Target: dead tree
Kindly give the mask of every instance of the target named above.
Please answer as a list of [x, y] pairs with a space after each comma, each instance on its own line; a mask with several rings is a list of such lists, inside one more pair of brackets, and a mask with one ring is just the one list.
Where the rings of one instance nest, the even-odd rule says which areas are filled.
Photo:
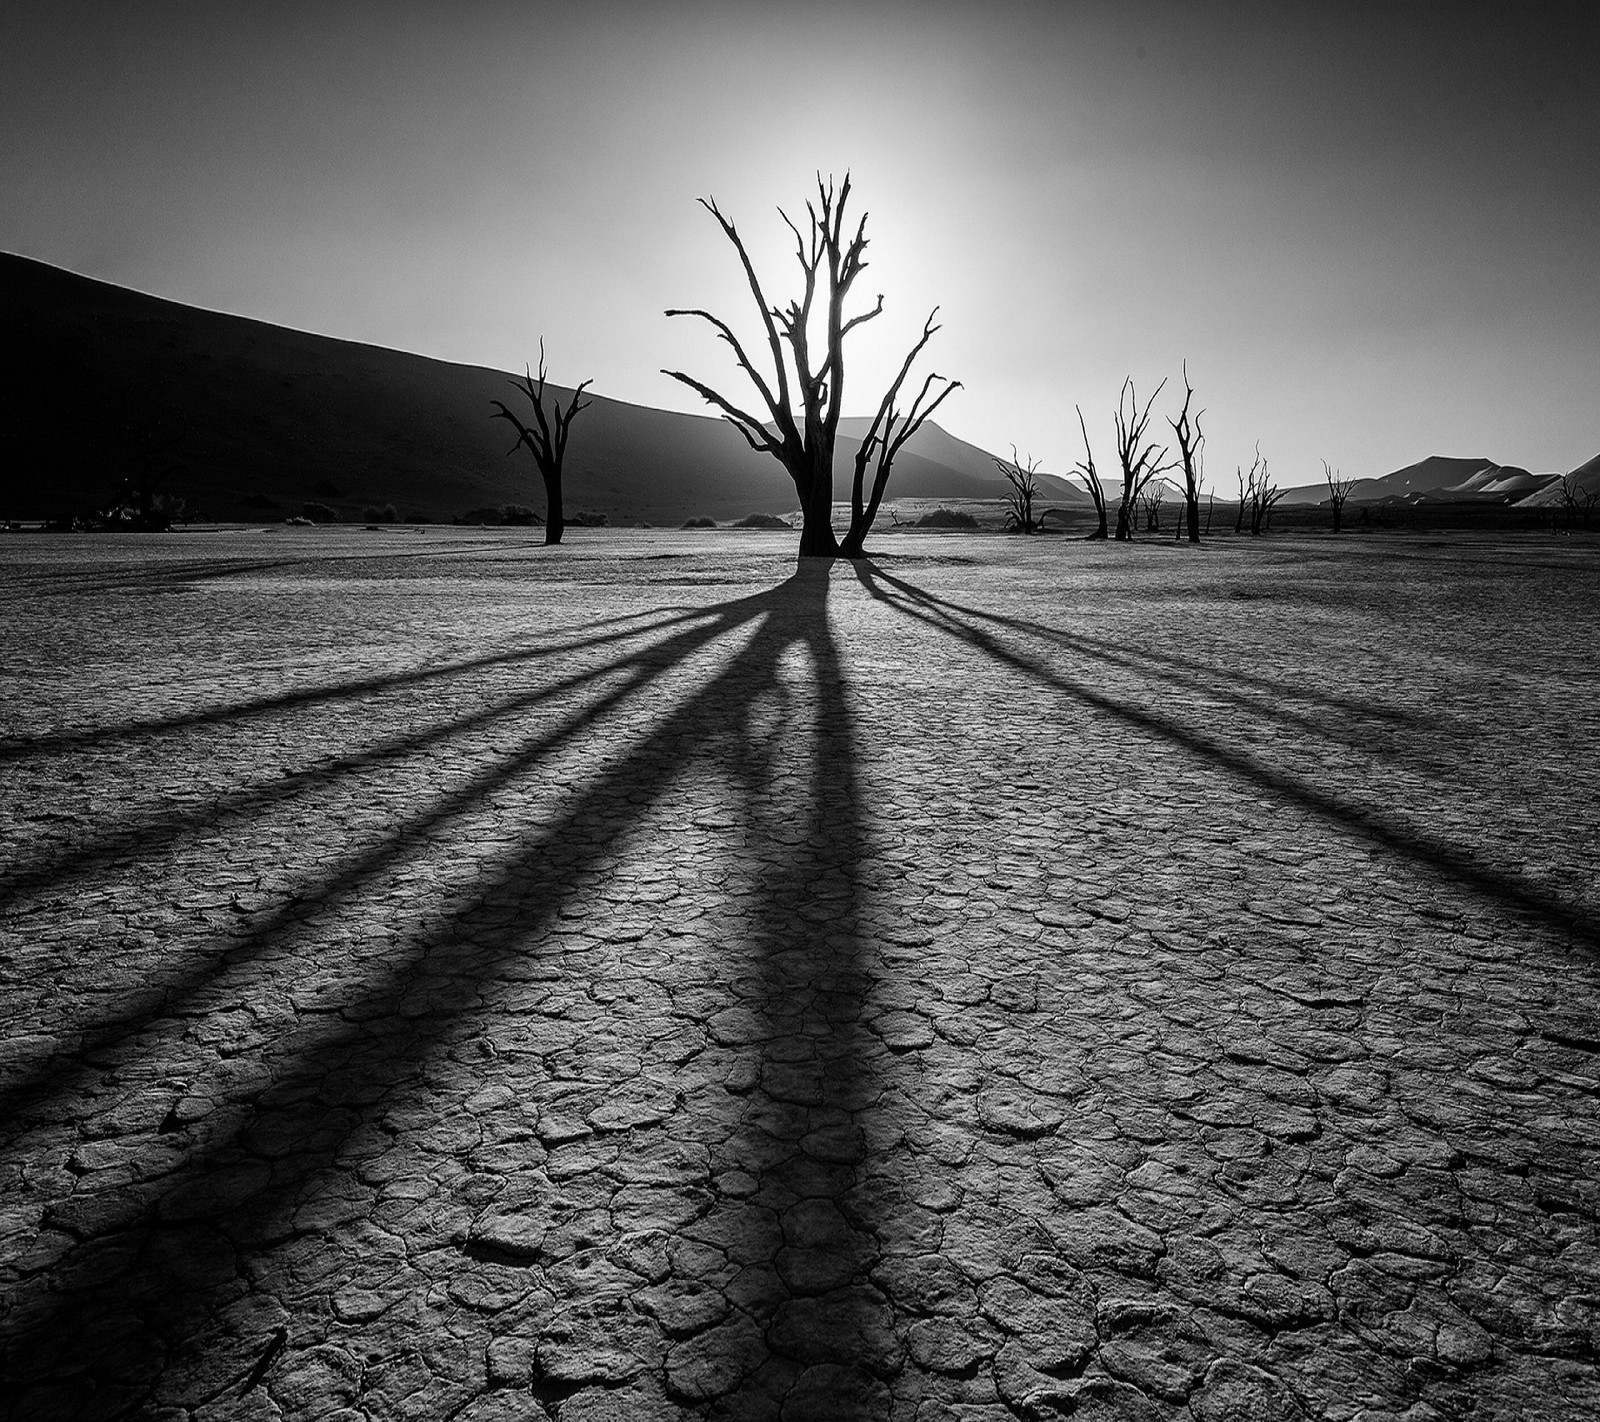
[[[728, 323], [701, 309], [668, 309], [667, 316], [695, 316], [708, 323], [732, 350], [738, 367], [757, 389], [765, 415], [750, 412], [706, 384], [680, 371], [663, 370], [717, 408], [753, 449], [776, 457], [794, 482], [802, 510], [800, 556], [860, 555], [897, 453], [959, 383], [929, 374], [909, 409], [901, 411], [896, 403], [914, 360], [937, 329], [932, 313], [881, 403], [855, 460], [851, 523], [842, 546], [832, 527], [833, 464], [845, 384], [844, 339], [852, 330], [883, 313], [882, 294], [872, 309], [846, 318], [844, 303], [864, 267], [866, 213], [847, 237], [844, 217], [851, 186], [848, 173], [837, 190], [818, 176], [816, 202], [808, 201], [809, 230], [804, 234], [780, 208], [779, 214], [794, 236], [801, 275], [801, 295], [781, 308], [769, 302], [738, 230], [710, 198], [701, 200], [737, 253], [760, 316], [771, 358], [772, 375], [761, 373]], [[825, 319], [822, 351], [812, 351], [812, 315], [820, 300]], [[869, 466], [874, 469], [871, 496], [864, 493]]]
[[1144, 515], [1144, 524], [1146, 532], [1160, 532], [1160, 514], [1166, 492], [1160, 480], [1153, 483], [1147, 483], [1145, 491], [1139, 497], [1138, 503], [1141, 511]]
[[1081, 408], [1076, 406], [1084, 441], [1085, 457], [1075, 467], [1074, 471], [1083, 481], [1093, 501], [1098, 520], [1098, 527], [1086, 537], [1091, 540], [1106, 540], [1108, 536], [1108, 519], [1105, 495], [1096, 470]]
[[1137, 501], [1148, 483], [1173, 465], [1164, 462], [1167, 452], [1165, 445], [1158, 450], [1146, 437], [1152, 404], [1164, 386], [1164, 379], [1140, 411], [1131, 375], [1124, 381], [1115, 418], [1118, 453], [1123, 483], [1115, 536], [1118, 541], [1127, 541], [1133, 537]]
[[1336, 535], [1341, 530], [1343, 509], [1355, 481], [1353, 477], [1345, 477], [1337, 470], [1332, 469], [1325, 459], [1323, 463], [1325, 479], [1329, 492], [1329, 501], [1332, 509], [1333, 521], [1333, 531]]
[[1028, 535], [1041, 531], [1044, 523], [1044, 514], [1035, 519], [1033, 511], [1034, 502], [1038, 494], [1037, 476], [1040, 472], [1038, 461], [1030, 455], [1025, 461], [1019, 456], [1015, 444], [1011, 461], [995, 458], [994, 462], [1003, 474], [1010, 488], [1004, 497], [1007, 508], [1006, 525], [1009, 530]]
[[1268, 462], [1260, 453], [1258, 444], [1249, 479], [1250, 519], [1250, 532], [1252, 537], [1259, 537], [1269, 525], [1272, 510], [1286, 493], [1270, 482]]
[[593, 380], [585, 380], [575, 389], [564, 411], [554, 389], [550, 390], [550, 412], [546, 414], [547, 369], [543, 342], [541, 337], [539, 374], [536, 378], [525, 368], [524, 380], [510, 383], [526, 395], [533, 407], [536, 427], [530, 428], [500, 400], [491, 401], [497, 408], [492, 418], [504, 418], [517, 430], [518, 436], [507, 457], [525, 444], [533, 455], [545, 487], [547, 510], [544, 541], [547, 546], [560, 544], [565, 526], [562, 498], [563, 465], [572, 421], [593, 402], [581, 398]]
[[[949, 394], [961, 387], [960, 383], [934, 373], [927, 376], [908, 410], [900, 411], [895, 404], [914, 360], [939, 327], [933, 323], [937, 307], [925, 323], [923, 333], [907, 355], [895, 379], [881, 401], [870, 428], [856, 452], [853, 471], [850, 526], [838, 549], [842, 556], [854, 559], [864, 556], [864, 540], [875, 519], [897, 454]], [[863, 493], [869, 465], [873, 466], [871, 492], [864, 502]], [[943, 381], [943, 389], [935, 392], [937, 383]]]
[[1188, 380], [1185, 360], [1183, 367], [1185, 398], [1178, 420], [1171, 422], [1179, 447], [1179, 463], [1183, 471], [1185, 482], [1185, 512], [1189, 543], [1200, 542], [1199, 499], [1201, 477], [1199, 460], [1204, 441], [1199, 419], [1204, 412], [1198, 409], [1191, 418], [1189, 411], [1194, 391]]
[[1600, 499], [1600, 490], [1592, 491], [1584, 489], [1569, 474], [1563, 476], [1558, 490], [1567, 519], [1569, 527], [1574, 528], [1581, 526], [1586, 529], [1590, 526], [1591, 515]]
[[1283, 494], [1269, 483], [1267, 460], [1261, 455], [1258, 442], [1251, 467], [1248, 473], [1236, 467], [1240, 490], [1239, 514], [1236, 523], [1236, 533], [1242, 531], [1247, 507], [1250, 534], [1254, 537], [1260, 536], [1272, 506]]
[[1287, 494], [1288, 490], [1282, 489], [1275, 485], [1268, 485], [1262, 489], [1261, 498], [1261, 514], [1260, 525], [1263, 532], [1270, 527], [1272, 512], [1281, 499]]

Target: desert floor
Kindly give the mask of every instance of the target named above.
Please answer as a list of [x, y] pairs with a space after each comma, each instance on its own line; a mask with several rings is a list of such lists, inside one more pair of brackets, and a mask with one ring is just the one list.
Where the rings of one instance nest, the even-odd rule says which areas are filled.
[[734, 1418], [1586, 1418], [1600, 1413], [1600, 541], [1549, 537], [1276, 539], [1123, 546], [982, 536], [882, 536], [872, 563], [795, 570], [792, 535], [575, 530], [560, 551], [502, 530], [201, 531], [154, 538], [10, 535], [0, 540], [0, 1332], [3, 1417]]

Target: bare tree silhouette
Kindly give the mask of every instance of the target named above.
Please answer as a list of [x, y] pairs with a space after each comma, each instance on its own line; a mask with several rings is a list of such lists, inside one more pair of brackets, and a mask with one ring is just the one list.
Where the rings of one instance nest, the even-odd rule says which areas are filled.
[[1074, 471], [1082, 480], [1093, 501], [1098, 518], [1098, 528], [1087, 536], [1091, 540], [1104, 540], [1108, 538], [1108, 519], [1105, 495], [1094, 462], [1081, 407], [1076, 407], [1084, 442], [1085, 456], [1075, 467]]
[[1592, 514], [1600, 498], [1600, 491], [1585, 490], [1569, 474], [1562, 477], [1558, 492], [1570, 527], [1589, 527]]
[[1187, 379], [1186, 360], [1183, 365], [1185, 392], [1183, 407], [1177, 420], [1170, 421], [1179, 445], [1180, 463], [1185, 478], [1185, 507], [1188, 542], [1196, 543], [1200, 542], [1199, 499], [1201, 477], [1199, 461], [1205, 438], [1199, 421], [1204, 410], [1197, 410], [1192, 417], [1189, 412], [1194, 390]]
[[1139, 507], [1144, 516], [1144, 527], [1147, 532], [1160, 532], [1160, 515], [1165, 497], [1165, 487], [1160, 481], [1146, 483], [1143, 492], [1139, 495], [1138, 502]]
[[512, 381], [513, 387], [523, 392], [532, 404], [537, 428], [530, 428], [500, 400], [491, 401], [498, 408], [492, 418], [504, 418], [516, 428], [518, 437], [507, 456], [524, 444], [533, 455], [545, 486], [547, 506], [545, 544], [554, 546], [561, 542], [565, 524], [562, 502], [562, 470], [571, 425], [576, 415], [592, 403], [581, 398], [593, 380], [585, 380], [575, 389], [564, 411], [553, 389], [550, 393], [550, 413], [545, 412], [547, 372], [544, 345], [541, 337], [539, 374], [536, 378], [527, 370], [522, 381]]
[[[756, 451], [773, 454], [792, 478], [803, 510], [800, 556], [861, 556], [863, 542], [875, 516], [896, 454], [959, 383], [930, 373], [907, 411], [895, 404], [916, 357], [938, 328], [931, 313], [879, 408], [855, 461], [851, 522], [842, 546], [832, 527], [833, 462], [844, 393], [844, 337], [883, 312], [882, 294], [872, 309], [847, 318], [843, 308], [852, 285], [865, 267], [865, 212], [847, 239], [844, 217], [851, 186], [848, 173], [837, 189], [817, 176], [817, 201], [807, 201], [809, 228], [805, 235], [781, 208], [779, 215], [794, 235], [803, 294], [783, 308], [769, 302], [738, 230], [711, 199], [699, 199], [737, 251], [765, 330], [773, 368], [771, 380], [758, 370], [730, 325], [703, 309], [668, 309], [667, 316], [693, 315], [709, 323], [732, 349], [738, 365], [758, 391], [767, 413], [764, 418], [745, 410], [708, 385], [680, 371], [663, 370], [713, 404]], [[824, 351], [811, 350], [811, 318], [820, 296], [825, 312]], [[875, 467], [871, 495], [863, 496], [868, 466]]]
[[1269, 523], [1272, 509], [1287, 493], [1270, 482], [1268, 461], [1261, 455], [1258, 442], [1249, 473], [1236, 466], [1240, 492], [1240, 500], [1235, 532], [1242, 532], [1248, 507], [1249, 531], [1252, 537], [1260, 537]]
[[1133, 536], [1138, 501], [1148, 483], [1173, 465], [1166, 459], [1167, 447], [1157, 448], [1146, 436], [1152, 404], [1166, 383], [1164, 378], [1141, 410], [1131, 376], [1124, 380], [1115, 419], [1118, 453], [1123, 483], [1115, 536], [1118, 541], [1129, 541]]
[[1045, 515], [1034, 518], [1033, 508], [1038, 492], [1037, 477], [1040, 472], [1039, 462], [1030, 455], [1024, 461], [1013, 444], [1011, 461], [995, 458], [994, 462], [1007, 480], [1009, 491], [1005, 496], [1008, 529], [1027, 535], [1042, 530]]
[[[934, 324], [937, 307], [926, 320], [923, 333], [904, 360], [897, 377], [883, 397], [873, 421], [856, 454], [852, 484], [851, 523], [839, 550], [843, 556], [855, 559], [864, 555], [864, 540], [876, 516], [896, 456], [942, 401], [961, 384], [931, 372], [925, 379], [909, 410], [901, 411], [894, 404], [915, 359], [939, 326]], [[864, 503], [863, 494], [866, 472], [876, 455], [870, 496]], [[936, 383], [942, 380], [945, 387], [933, 396]]]
[[1272, 510], [1287, 492], [1270, 481], [1267, 459], [1259, 455], [1259, 448], [1253, 470], [1259, 465], [1259, 473], [1256, 478], [1251, 514], [1251, 535], [1258, 538], [1269, 527]]
[[1325, 479], [1329, 492], [1329, 500], [1333, 515], [1333, 531], [1336, 535], [1341, 529], [1343, 508], [1355, 481], [1354, 477], [1345, 477], [1337, 470], [1332, 469], [1325, 459], [1323, 465]]

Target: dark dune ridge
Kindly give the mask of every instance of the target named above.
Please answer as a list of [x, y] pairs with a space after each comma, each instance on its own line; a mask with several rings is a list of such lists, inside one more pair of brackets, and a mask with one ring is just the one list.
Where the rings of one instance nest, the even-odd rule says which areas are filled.
[[[9, 467], [0, 482], [0, 517], [33, 518], [106, 505], [127, 477], [162, 476], [161, 490], [181, 496], [202, 519], [224, 520], [290, 516], [314, 500], [353, 520], [369, 506], [394, 505], [397, 514], [425, 513], [441, 522], [517, 502], [543, 512], [543, 493], [530, 460], [508, 457], [505, 428], [490, 421], [491, 399], [507, 397], [509, 374], [331, 338], [198, 309], [101, 283], [18, 256], [0, 254], [0, 385]], [[655, 410], [597, 395], [575, 429], [568, 455], [566, 501], [569, 511], [593, 509], [618, 522], [677, 523], [694, 515], [730, 520], [752, 513], [784, 514], [795, 506], [792, 486], [774, 461], [756, 454], [720, 419]], [[896, 464], [893, 492], [907, 498], [999, 498], [1004, 486], [987, 453], [929, 425]], [[840, 496], [865, 420], [849, 421], [839, 446]], [[1052, 481], [1051, 497], [1086, 499], [1063, 481]]]
[[[506, 454], [505, 429], [490, 420], [490, 400], [506, 397], [510, 374], [302, 332], [148, 296], [11, 254], [0, 254], [0, 428], [9, 457], [0, 476], [0, 518], [37, 519], [106, 508], [129, 478], [185, 500], [190, 517], [215, 521], [283, 519], [314, 501], [348, 522], [390, 504], [396, 515], [472, 521], [512, 503], [543, 511], [543, 491], [529, 460]], [[751, 452], [735, 431], [716, 417], [668, 412], [595, 395], [568, 449], [567, 513], [593, 510], [615, 523], [677, 524], [695, 516], [727, 521], [753, 514], [785, 514], [795, 507], [793, 487], [774, 461]], [[1350, 504], [1543, 507], [1560, 505], [1560, 474], [1437, 455], [1353, 487]], [[929, 423], [898, 459], [889, 493], [896, 499], [1001, 500], [1006, 488], [989, 453]], [[848, 498], [848, 477], [867, 419], [842, 422], [835, 497]], [[1046, 474], [1038, 482], [1047, 502], [1087, 510], [1089, 498], [1077, 483]], [[1288, 506], [1320, 504], [1328, 497], [1321, 482], [1288, 489]], [[1599, 454], [1569, 474], [1586, 491], [1600, 490]]]

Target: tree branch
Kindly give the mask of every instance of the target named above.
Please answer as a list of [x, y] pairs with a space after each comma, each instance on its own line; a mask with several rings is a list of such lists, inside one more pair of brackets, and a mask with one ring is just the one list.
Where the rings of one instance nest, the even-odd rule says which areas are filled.
[[661, 373], [679, 381], [695, 391], [723, 412], [723, 417], [736, 426], [754, 449], [779, 455], [782, 446], [756, 417], [734, 405], [710, 387], [680, 371], [662, 369]]

